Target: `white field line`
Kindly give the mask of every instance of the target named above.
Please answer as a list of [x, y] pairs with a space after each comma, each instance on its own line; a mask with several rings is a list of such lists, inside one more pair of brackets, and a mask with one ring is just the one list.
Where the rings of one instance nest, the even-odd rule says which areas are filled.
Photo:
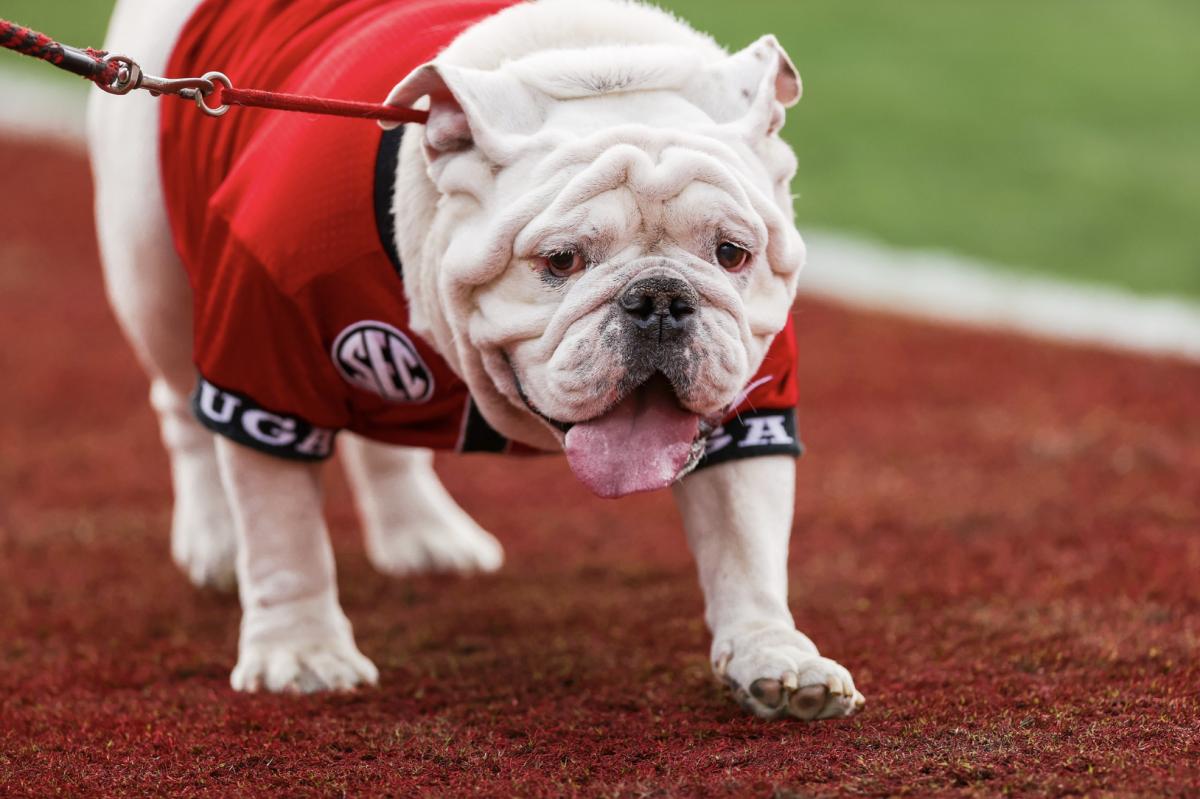
[[[948, 253], [897, 249], [838, 234], [821, 232], [806, 234], [810, 257], [801, 279], [801, 293], [855, 306], [985, 328], [997, 328], [1048, 339], [1200, 360], [1200, 306], [1171, 298], [1147, 298], [1112, 288], [1089, 286], [1018, 274]], [[84, 144], [85, 85], [35, 80], [0, 70], [0, 134], [52, 139], [77, 148]]]
[[805, 237], [809, 247], [808, 265], [801, 276], [801, 292], [862, 307], [980, 327], [1004, 329], [1048, 339], [1200, 360], [1200, 305], [1166, 297], [1144, 297], [1114, 288], [1085, 285], [1014, 273], [949, 253], [896, 249], [837, 234], [819, 232]]
[[25, 138], [48, 139], [75, 148], [83, 148], [85, 133], [85, 110], [87, 95], [87, 84], [81, 79], [73, 83], [69, 81], [43, 81], [0, 70], [0, 134]]

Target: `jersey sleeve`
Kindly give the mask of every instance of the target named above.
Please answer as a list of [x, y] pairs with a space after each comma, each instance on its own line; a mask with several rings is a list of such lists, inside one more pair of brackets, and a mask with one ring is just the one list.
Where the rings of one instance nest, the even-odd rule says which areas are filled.
[[344, 388], [332, 368], [315, 321], [298, 300], [281, 290], [272, 276], [235, 237], [217, 236], [217, 251], [209, 253], [204, 274], [194, 275], [194, 358], [200, 377], [192, 399], [193, 410], [200, 423], [211, 431], [265, 453], [294, 460], [319, 461], [332, 455], [335, 432], [349, 424], [350, 415]]
[[796, 412], [798, 402], [797, 351], [793, 320], [790, 316], [788, 323], [773, 341], [758, 372], [747, 386], [744, 396], [709, 437], [705, 453], [696, 469], [700, 469], [738, 459], [771, 455], [789, 455], [798, 458], [804, 451], [799, 437]]

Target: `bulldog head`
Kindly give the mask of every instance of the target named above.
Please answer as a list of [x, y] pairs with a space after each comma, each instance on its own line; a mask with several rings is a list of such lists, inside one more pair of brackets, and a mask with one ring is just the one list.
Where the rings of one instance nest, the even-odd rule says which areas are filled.
[[464, 380], [488, 421], [508, 437], [545, 448], [564, 447], [575, 475], [602, 497], [666, 487], [693, 467], [703, 452], [705, 436], [740, 397], [790, 313], [805, 246], [793, 225], [790, 186], [797, 162], [779, 136], [787, 109], [801, 98], [799, 75], [775, 38], [768, 35], [737, 54], [710, 58], [692, 49], [661, 44], [539, 51], [486, 71], [436, 61], [417, 70], [394, 91], [389, 102], [408, 105], [428, 96], [430, 115], [421, 140], [426, 176], [436, 190], [436, 210], [418, 221], [420, 244], [412, 243], [414, 222], [401, 243], [415, 326], [439, 348]]

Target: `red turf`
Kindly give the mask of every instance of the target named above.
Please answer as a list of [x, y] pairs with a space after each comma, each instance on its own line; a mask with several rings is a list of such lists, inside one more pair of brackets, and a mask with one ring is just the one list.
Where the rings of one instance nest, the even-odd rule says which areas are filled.
[[664, 494], [605, 504], [586, 495], [557, 458], [530, 461], [515, 476], [510, 459], [441, 460], [450, 489], [507, 545], [508, 566], [497, 576], [473, 580], [390, 580], [372, 573], [360, 551], [341, 478], [329, 481], [343, 597], [363, 650], [382, 668], [382, 688], [346, 697], [240, 696], [227, 687], [236, 638], [236, 602], [195, 592], [168, 562], [168, 483], [143, 380], [105, 307], [92, 236], [86, 167], [81, 158], [43, 145], [9, 143], [0, 153], [0, 600], [0, 795], [264, 794], [748, 796], [1069, 794], [1196, 795], [1200, 792], [1200, 412], [1200, 367], [1086, 351], [859, 314], [812, 303], [801, 304], [802, 422], [810, 452], [802, 462], [791, 574], [794, 612], [822, 649], [851, 667], [870, 704], [864, 714], [846, 722], [764, 724], [744, 716], [709, 678], [699, 594], [673, 508]]

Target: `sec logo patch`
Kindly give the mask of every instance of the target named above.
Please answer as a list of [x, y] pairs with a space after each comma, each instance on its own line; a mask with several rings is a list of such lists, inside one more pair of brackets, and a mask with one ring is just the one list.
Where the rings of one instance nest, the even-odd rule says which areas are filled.
[[362, 321], [349, 326], [338, 335], [331, 349], [332, 359], [342, 377], [353, 386], [379, 395], [392, 402], [412, 404], [427, 402], [434, 393], [434, 378], [409, 337], [393, 326], [377, 321]]

